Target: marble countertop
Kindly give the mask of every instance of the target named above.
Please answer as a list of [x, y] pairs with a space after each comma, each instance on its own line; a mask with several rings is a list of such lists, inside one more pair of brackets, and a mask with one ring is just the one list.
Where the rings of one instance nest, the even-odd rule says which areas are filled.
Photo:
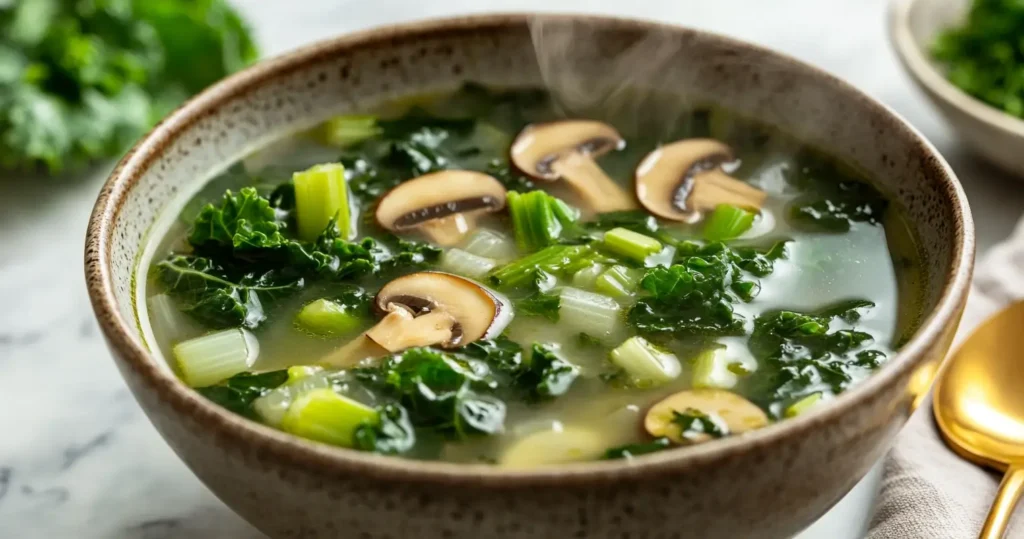
[[[155, 539], [177, 537], [253, 538], [261, 535], [225, 507], [185, 468], [152, 428], [121, 381], [96, 326], [83, 285], [82, 254], [85, 223], [110, 163], [77, 178], [0, 180], [0, 295], [6, 308], [0, 310], [0, 488], [0, 538], [104, 538]], [[900, 69], [885, 36], [885, 0], [721, 0], [711, 1], [685, 0], [448, 0], [431, 2], [404, 0], [302, 0], [235, 0], [248, 15], [267, 54], [275, 54], [318, 38], [395, 21], [473, 12], [537, 10], [613, 14], [647, 18], [708, 29], [772, 47], [829, 70], [885, 102], [922, 131], [950, 161], [963, 182], [974, 209], [980, 252], [1008, 235], [1024, 207], [1024, 185], [970, 156]], [[843, 539], [861, 537], [877, 483], [877, 471], [801, 538]]]

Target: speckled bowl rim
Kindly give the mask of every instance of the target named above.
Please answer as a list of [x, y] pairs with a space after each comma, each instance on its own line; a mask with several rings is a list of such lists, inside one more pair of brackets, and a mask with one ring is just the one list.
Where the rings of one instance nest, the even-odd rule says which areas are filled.
[[[965, 195], [952, 170], [931, 144], [893, 111], [838, 78], [788, 56], [730, 38], [689, 28], [616, 17], [539, 13], [503, 13], [430, 20], [367, 30], [319, 42], [258, 64], [225, 79], [190, 100], [153, 129], [124, 156], [102, 188], [88, 225], [85, 258], [87, 289], [100, 326], [109, 343], [143, 383], [142, 391], [152, 391], [177, 414], [188, 414], [223, 442], [246, 447], [258, 456], [329, 477], [357, 475], [378, 480], [516, 488], [539, 486], [585, 486], [639, 477], [655, 477], [665, 471], [679, 472], [738, 458], [755, 449], [783, 442], [824, 424], [841, 420], [849, 411], [907, 375], [948, 324], [956, 324], [972, 272], [974, 249], [973, 224]], [[747, 434], [689, 448], [653, 454], [629, 461], [600, 461], [524, 470], [508, 470], [486, 465], [409, 460], [348, 450], [305, 440], [240, 417], [204, 399], [165, 368], [161, 368], [139, 339], [132, 337], [135, 320], [125, 320], [117, 306], [109, 262], [116, 215], [133, 186], [154, 160], [182, 133], [220, 103], [260, 86], [264, 82], [300, 69], [354, 45], [379, 45], [458, 31], [526, 24], [533, 17], [563, 17], [626, 28], [656, 28], [676, 32], [691, 32], [723, 46], [769, 54], [799, 70], [812, 73], [851, 95], [861, 106], [883, 108], [914, 137], [924, 153], [932, 155], [942, 167], [945, 196], [954, 201], [954, 225], [951, 254], [952, 265], [936, 308], [928, 315], [912, 339], [874, 375], [818, 410]]]
[[890, 4], [889, 19], [889, 29], [890, 39], [903, 66], [919, 84], [949, 105], [987, 125], [1008, 135], [1024, 139], [1024, 121], [990, 105], [965, 92], [948, 80], [929, 58], [916, 41], [910, 28], [910, 13], [915, 3], [924, 0], [895, 0]]

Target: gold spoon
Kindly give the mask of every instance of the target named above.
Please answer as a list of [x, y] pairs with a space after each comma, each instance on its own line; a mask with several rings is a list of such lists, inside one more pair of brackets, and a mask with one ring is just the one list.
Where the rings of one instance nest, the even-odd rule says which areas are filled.
[[1001, 311], [978, 328], [946, 362], [935, 387], [933, 409], [939, 427], [948, 445], [961, 456], [975, 463], [1006, 472], [979, 539], [1002, 539], [1016, 503], [1024, 490], [1024, 300]]

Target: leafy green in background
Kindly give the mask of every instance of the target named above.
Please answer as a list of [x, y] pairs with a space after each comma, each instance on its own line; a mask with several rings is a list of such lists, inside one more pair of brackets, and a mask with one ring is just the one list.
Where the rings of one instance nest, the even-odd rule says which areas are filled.
[[1024, 3], [1017, 0], [975, 0], [963, 25], [944, 31], [932, 45], [932, 55], [945, 69], [947, 78], [965, 92], [1013, 116], [1024, 118], [1024, 47], [1022, 41], [1024, 34]]
[[257, 58], [257, 50], [241, 18], [222, 0], [19, 0], [0, 4], [0, 169], [45, 169], [52, 173], [84, 165], [95, 160], [116, 156], [138, 136], [186, 98]]

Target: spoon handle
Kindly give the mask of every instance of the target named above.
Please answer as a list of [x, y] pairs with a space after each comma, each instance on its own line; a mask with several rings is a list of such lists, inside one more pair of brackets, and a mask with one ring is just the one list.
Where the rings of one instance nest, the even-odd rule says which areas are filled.
[[1016, 504], [1024, 491], [1024, 464], [1014, 464], [1009, 467], [1001, 482], [998, 493], [978, 539], [1002, 539]]

